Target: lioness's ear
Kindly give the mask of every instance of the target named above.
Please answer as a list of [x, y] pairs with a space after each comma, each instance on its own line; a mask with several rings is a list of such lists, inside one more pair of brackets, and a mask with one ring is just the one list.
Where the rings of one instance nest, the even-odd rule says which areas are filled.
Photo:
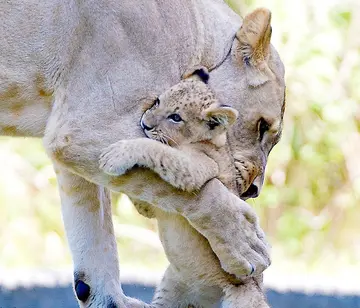
[[229, 106], [225, 105], [216, 105], [214, 104], [210, 106], [210, 107], [203, 111], [203, 116], [204, 118], [207, 122], [210, 129], [212, 130], [219, 126], [224, 127], [222, 128], [226, 129], [229, 127], [233, 124], [234, 124], [238, 116], [238, 111], [235, 109]]
[[260, 8], [245, 16], [242, 26], [237, 32], [236, 37], [238, 40], [238, 46], [236, 50], [236, 57], [243, 62], [246, 67], [247, 78], [251, 86], [257, 86], [264, 83], [270, 79], [274, 78], [274, 75], [270, 69], [267, 62], [269, 57], [271, 33], [271, 13], [268, 9]]

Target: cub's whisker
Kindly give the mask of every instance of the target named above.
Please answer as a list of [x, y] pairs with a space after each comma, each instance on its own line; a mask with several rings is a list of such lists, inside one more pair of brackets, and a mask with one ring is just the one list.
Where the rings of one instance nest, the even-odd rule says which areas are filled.
[[162, 135], [166, 138], [166, 139], [172, 141], [176, 146], [180, 146], [179, 145], [174, 139], [170, 137], [165, 134]]

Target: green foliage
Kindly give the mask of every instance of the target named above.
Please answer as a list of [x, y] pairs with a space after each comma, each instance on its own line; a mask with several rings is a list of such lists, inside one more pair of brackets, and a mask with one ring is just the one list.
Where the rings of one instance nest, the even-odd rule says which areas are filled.
[[[274, 266], [286, 268], [284, 261], [290, 260], [294, 263], [300, 261], [298, 268], [328, 270], [328, 265], [341, 270], [346, 262], [349, 266], [360, 260], [360, 248], [356, 235], [360, 232], [359, 221], [360, 177], [360, 59], [359, 52], [360, 6], [354, 1], [330, 1], [248, 0], [244, 1], [228, 0], [227, 2], [243, 15], [256, 7], [265, 6], [272, 10], [273, 44], [279, 52], [286, 66], [287, 102], [283, 138], [270, 155], [265, 186], [260, 197], [250, 202], [257, 210], [274, 249]], [[38, 140], [4, 139], [0, 140], [0, 157], [3, 162], [0, 178], [0, 266], [44, 266], [55, 267], [71, 263], [60, 217], [60, 205], [56, 190], [55, 176]], [[131, 266], [163, 267], [166, 262], [162, 251], [154, 237], [157, 223], [139, 216], [124, 196], [114, 206], [115, 229], [126, 236], [118, 237], [119, 250], [121, 263]]]

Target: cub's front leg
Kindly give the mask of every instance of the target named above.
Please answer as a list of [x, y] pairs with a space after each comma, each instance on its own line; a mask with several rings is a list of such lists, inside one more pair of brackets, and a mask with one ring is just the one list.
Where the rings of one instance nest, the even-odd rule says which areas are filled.
[[202, 152], [197, 151], [193, 151], [189, 149], [185, 151], [162, 144], [160, 142], [150, 139], [140, 138], [131, 140], [122, 140], [111, 145], [100, 155], [100, 168], [105, 172], [111, 175], [122, 175], [135, 166], [147, 167], [157, 173], [163, 179], [175, 187], [183, 190], [190, 191], [196, 190], [203, 186], [205, 182], [217, 176], [219, 171], [217, 163]]

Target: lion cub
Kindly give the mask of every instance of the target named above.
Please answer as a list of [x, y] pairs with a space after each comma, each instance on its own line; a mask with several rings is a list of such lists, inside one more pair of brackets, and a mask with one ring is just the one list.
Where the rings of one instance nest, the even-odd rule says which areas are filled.
[[[207, 180], [217, 177], [231, 190], [236, 193], [234, 168], [225, 147], [227, 130], [236, 120], [238, 112], [229, 106], [220, 104], [212, 91], [207, 85], [208, 75], [205, 70], [199, 69], [191, 76], [164, 92], [142, 116], [141, 125], [148, 139], [139, 139], [122, 141], [110, 146], [105, 154], [100, 159], [100, 166], [106, 172], [113, 175], [121, 175], [136, 165], [152, 169], [173, 186], [186, 190], [199, 189]], [[179, 215], [166, 212], [146, 204], [136, 204], [138, 211], [148, 217], [157, 217], [160, 238], [170, 264], [159, 287], [155, 293], [152, 307], [216, 307], [222, 297], [226, 307], [239, 308], [268, 308], [259, 284], [261, 279], [249, 279], [239, 285], [239, 281], [224, 271], [206, 239], [193, 228], [186, 219]]]
[[224, 146], [226, 142], [226, 130], [237, 120], [238, 112], [229, 106], [220, 104], [211, 90], [206, 83], [208, 76], [204, 69], [199, 69], [191, 76], [172, 87], [158, 97], [150, 108], [146, 110], [141, 119], [141, 127], [149, 139], [142, 138], [117, 142], [109, 147], [100, 159], [100, 168], [110, 175], [121, 175], [135, 166], [148, 167], [173, 186], [188, 191], [193, 191], [198, 189], [211, 179], [217, 177], [226, 185], [231, 185], [230, 181], [234, 175], [232, 162], [226, 153], [227, 149]]

